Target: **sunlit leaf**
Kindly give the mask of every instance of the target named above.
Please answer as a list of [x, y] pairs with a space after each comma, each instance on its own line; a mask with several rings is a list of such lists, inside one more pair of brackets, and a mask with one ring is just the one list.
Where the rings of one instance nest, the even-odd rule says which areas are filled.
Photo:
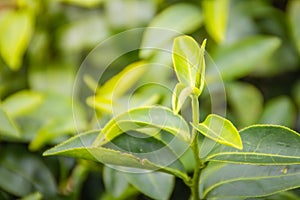
[[100, 110], [100, 111], [112, 114], [112, 108], [114, 104], [118, 105], [119, 98], [127, 92], [141, 77], [145, 72], [147, 68], [146, 67], [145, 65], [146, 63], [142, 61], [138, 62], [136, 62], [129, 65], [125, 68], [119, 73], [110, 79], [103, 85], [98, 88], [95, 96], [94, 97], [90, 97], [87, 99], [87, 103], [91, 106], [95, 108]]
[[242, 77], [247, 75], [255, 69], [261, 66], [259, 63], [269, 58], [272, 53], [280, 46], [280, 42], [279, 38], [275, 37], [265, 36], [254, 36], [241, 40], [237, 41], [237, 42], [217, 49], [213, 56], [213, 60], [217, 68], [217, 70], [211, 66], [207, 66], [207, 73], [206, 78], [207, 82], [212, 82], [216, 80], [220, 73], [224, 80], [231, 80]]
[[64, 3], [67, 3], [80, 6], [91, 8], [99, 6], [100, 4], [106, 1], [107, 0], [87, 0], [83, 1], [79, 0], [57, 0]]
[[172, 108], [175, 114], [177, 114], [180, 110], [186, 99], [193, 93], [193, 89], [190, 87], [184, 87], [186, 86], [180, 83], [177, 83], [173, 92], [172, 99]]
[[2, 135], [6, 136], [17, 137], [20, 135], [19, 129], [17, 127], [15, 123], [9, 116], [5, 110], [0, 106], [0, 136]]
[[165, 173], [159, 172], [151, 172], [153, 173], [148, 173], [138, 174], [128, 173], [125, 175], [128, 181], [141, 192], [154, 199], [158, 199], [165, 200], [169, 199], [174, 187], [175, 183], [175, 177], [171, 175]]
[[264, 124], [276, 124], [289, 127], [294, 127], [296, 120], [296, 108], [294, 104], [290, 98], [285, 96], [282, 96], [269, 100], [265, 106], [264, 110], [260, 119], [259, 118], [259, 123]]
[[3, 59], [12, 70], [18, 70], [21, 66], [23, 59], [24, 54], [29, 44], [34, 27], [33, 24], [33, 19], [30, 12], [23, 10], [19, 10], [17, 11], [11, 12], [7, 14], [6, 18], [1, 26], [0, 37], [0, 53]]
[[270, 166], [250, 165], [232, 164], [210, 163], [202, 172], [200, 180], [201, 180], [199, 188], [200, 189], [201, 199], [212, 198], [224, 199], [229, 198], [241, 198], [245, 199], [249, 197], [259, 197], [268, 196], [278, 192], [292, 189], [300, 186], [300, 165], [278, 166], [274, 165]]
[[300, 135], [294, 131], [287, 128], [281, 126], [271, 125], [255, 125], [246, 128], [240, 131], [240, 135], [242, 139], [243, 143], [243, 150], [239, 150], [221, 145], [216, 146], [206, 159], [206, 160], [227, 162], [238, 163], [255, 164], [266, 165], [283, 165], [300, 164], [300, 153], [299, 149], [300, 141]]
[[205, 74], [205, 65], [204, 54], [205, 50], [206, 40], [204, 40], [200, 48], [198, 44], [192, 37], [188, 36], [178, 36], [174, 41], [173, 49], [172, 54], [174, 67], [178, 80], [183, 84], [187, 86], [199, 88], [200, 94], [203, 89], [204, 85], [205, 78], [204, 80]]
[[32, 91], [31, 91], [24, 90], [19, 92], [15, 93], [7, 98], [3, 101], [3, 107], [10, 115], [14, 117], [29, 113], [30, 112], [34, 109], [41, 105], [42, 102], [44, 98], [44, 96], [40, 93]]
[[189, 142], [190, 138], [189, 128], [187, 124], [183, 118], [179, 115], [175, 114], [170, 110], [164, 107], [156, 106], [151, 106], [147, 107], [143, 107], [130, 110], [120, 115], [115, 117], [106, 124], [101, 133], [97, 138], [95, 142], [95, 146], [108, 142], [122, 133], [131, 130], [135, 130], [141, 128], [150, 127], [154, 127], [159, 128], [180, 137], [185, 141]]
[[238, 131], [230, 121], [220, 116], [213, 114], [209, 114], [211, 115], [208, 115], [204, 122], [200, 123], [196, 126], [195, 127], [198, 131], [207, 137], [221, 144], [222, 144], [239, 149], [243, 149], [243, 145]]
[[205, 26], [207, 31], [216, 42], [221, 43], [225, 40], [226, 35], [227, 19], [228, 21], [229, 11], [229, 7], [230, 1], [228, 0], [203, 0], [202, 2], [204, 17]]
[[152, 22], [148, 25], [149, 28], [145, 31], [141, 47], [140, 56], [141, 58], [145, 59], [149, 58], [159, 51], [171, 50], [172, 46], [173, 39], [177, 36], [183, 33], [189, 33], [195, 30], [201, 26], [203, 21], [201, 10], [197, 6], [190, 4], [183, 3], [179, 3], [170, 6], [157, 15], [155, 17]]

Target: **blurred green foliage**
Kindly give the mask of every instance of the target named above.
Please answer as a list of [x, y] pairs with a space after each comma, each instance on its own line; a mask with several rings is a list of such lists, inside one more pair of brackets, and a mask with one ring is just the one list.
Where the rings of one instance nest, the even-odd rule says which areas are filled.
[[[99, 82], [90, 77], [85, 77], [85, 83], [93, 89], [99, 84], [103, 84], [97, 90], [95, 99], [78, 99], [72, 97], [77, 72], [84, 59], [95, 46], [111, 36], [133, 28], [144, 27], [166, 28], [177, 32], [191, 35], [199, 41], [207, 37], [207, 50], [208, 54], [206, 84], [211, 86], [210, 94], [217, 97], [223, 89], [218, 83], [219, 74], [222, 76], [227, 94], [227, 115], [237, 127], [242, 128], [255, 123], [268, 123], [284, 125], [300, 132], [300, 0], [253, 0], [249, 1], [237, 0], [191, 0], [187, 1], [173, 0], [34, 0], [0, 0], [0, 195], [1, 199], [146, 199], [135, 187], [142, 183], [136, 180], [113, 173], [114, 179], [110, 180], [106, 173], [110, 173], [108, 168], [91, 162], [61, 157], [46, 158], [41, 155], [47, 146], [56, 144], [77, 133], [95, 128], [99, 126], [91, 116], [88, 106], [95, 106], [100, 126], [111, 117], [111, 111], [106, 106], [111, 90], [111, 85], [122, 77], [122, 73], [110, 79], [124, 69], [135, 68], [130, 63], [138, 61], [162, 63], [172, 67], [171, 55], [160, 51], [146, 49], [147, 47], [168, 48], [177, 34], [158, 35], [147, 29], [139, 35], [141, 49], [124, 55], [109, 65]], [[140, 105], [162, 104], [171, 107], [170, 91], [160, 87], [140, 88], [133, 98], [133, 107]], [[172, 88], [176, 84], [173, 71], [162, 69], [158, 74], [157, 69], [144, 72], [138, 70], [138, 80], [132, 80], [131, 86], [139, 82], [155, 81]], [[130, 43], [133, 38], [105, 49], [105, 54], [95, 59], [100, 71], [106, 57], [117, 54], [124, 44]], [[174, 199], [183, 199], [189, 196], [183, 192], [185, 188], [177, 180], [174, 192], [166, 191], [166, 195]], [[201, 119], [211, 110], [211, 102], [206, 88], [201, 99]], [[123, 85], [118, 96], [120, 108], [127, 102], [126, 92], [130, 89]], [[284, 198], [297, 199], [296, 195], [300, 190], [281, 194]], [[154, 194], [158, 198], [166, 198], [156, 191], [144, 191], [145, 195]], [[220, 101], [213, 112], [220, 112], [224, 102]], [[156, 175], [152, 180], [160, 182], [160, 175]], [[78, 118], [74, 121], [74, 109]], [[269, 199], [279, 199], [280, 197], [273, 196]], [[105, 172], [103, 176], [95, 175]]]

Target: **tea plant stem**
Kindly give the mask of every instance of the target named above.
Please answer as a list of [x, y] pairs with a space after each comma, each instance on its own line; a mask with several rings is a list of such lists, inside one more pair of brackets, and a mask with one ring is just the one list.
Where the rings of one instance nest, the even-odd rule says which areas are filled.
[[[197, 131], [193, 126], [192, 131], [192, 141], [191, 148], [193, 152], [195, 161], [195, 168], [194, 173], [192, 178], [191, 191], [192, 199], [194, 200], [198, 200], [199, 198], [199, 189], [200, 175], [203, 164], [199, 156], [198, 137]], [[192, 97], [192, 115], [193, 125], [196, 126], [199, 122], [199, 104], [197, 95], [193, 94]]]

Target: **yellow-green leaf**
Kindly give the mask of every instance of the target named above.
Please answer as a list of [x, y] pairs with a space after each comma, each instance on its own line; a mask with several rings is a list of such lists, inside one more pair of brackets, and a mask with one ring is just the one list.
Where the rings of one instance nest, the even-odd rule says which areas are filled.
[[172, 97], [172, 108], [175, 114], [177, 114], [180, 110], [185, 101], [188, 97], [189, 96], [193, 93], [193, 88], [189, 87], [185, 87], [183, 84], [179, 83], [178, 82], [174, 89]]
[[[112, 119], [105, 125], [100, 134], [97, 138], [94, 144], [96, 146], [102, 145], [115, 138], [121, 134], [127, 131], [132, 130], [137, 130], [142, 128], [155, 127], [166, 131], [172, 134], [181, 138], [185, 141], [190, 142], [190, 137], [189, 128], [185, 120], [179, 115], [174, 114], [170, 109], [164, 107], [158, 106], [149, 106], [147, 107], [143, 107], [130, 110], [129, 111], [117, 116]], [[152, 133], [154, 134], [158, 132]]]
[[156, 16], [154, 18], [150, 23], [144, 34], [141, 47], [140, 57], [144, 59], [148, 59], [156, 53], [162, 50], [172, 50], [168, 47], [172, 46], [173, 38], [183, 33], [191, 33], [202, 25], [203, 19], [202, 13], [200, 9], [195, 5], [184, 3], [178, 3], [168, 7]]
[[299, 55], [300, 53], [300, 2], [298, 1], [289, 1], [289, 3], [287, 7], [287, 15], [289, 24], [288, 24], [290, 28], [292, 37], [293, 37], [295, 44], [298, 50]]
[[198, 44], [192, 37], [188, 36], [178, 36], [174, 41], [173, 50], [172, 52], [174, 68], [179, 82], [186, 86], [195, 87], [200, 89], [200, 94], [204, 86], [205, 69], [205, 65], [204, 54], [205, 50], [206, 40], [204, 40], [200, 48]]
[[3, 108], [0, 105], [0, 136], [2, 135], [6, 136], [17, 137], [20, 135], [19, 130], [14, 122]]
[[204, 15], [204, 19], [206, 30], [217, 43], [221, 43], [225, 40], [226, 34], [226, 30], [229, 12], [229, 7], [230, 1], [228, 0], [203, 0], [202, 3]]
[[119, 73], [110, 79], [103, 85], [98, 88], [95, 96], [90, 97], [87, 99], [87, 103], [91, 106], [96, 108], [101, 111], [107, 113], [112, 114], [112, 110], [113, 104], [117, 104], [120, 97], [126, 93], [136, 82], [140, 79], [147, 69], [148, 68], [144, 65], [147, 64], [143, 61], [139, 61], [131, 64], [126, 67]]
[[214, 114], [210, 114], [205, 120], [205, 121], [201, 123], [194, 127], [198, 130], [198, 131], [207, 137], [219, 143], [239, 149], [243, 149], [243, 145], [238, 131], [230, 121], [220, 116]]
[[34, 27], [32, 13], [26, 10], [20, 10], [11, 12], [6, 15], [1, 26], [0, 35], [0, 53], [3, 59], [9, 67], [13, 70], [18, 70], [21, 66], [23, 59], [24, 54], [27, 48], [31, 38]]

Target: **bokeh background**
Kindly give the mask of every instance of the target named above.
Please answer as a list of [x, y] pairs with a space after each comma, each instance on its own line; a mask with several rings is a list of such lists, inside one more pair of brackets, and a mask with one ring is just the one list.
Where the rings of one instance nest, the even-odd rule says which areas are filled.
[[[226, 115], [237, 127], [241, 128], [258, 123], [266, 123], [283, 125], [300, 132], [300, 0], [190, 0], [186, 1], [174, 0], [0, 0], [0, 6], [0, 199], [120, 199], [149, 199], [127, 182], [113, 183], [112, 179], [105, 173], [105, 167], [91, 162], [62, 157], [43, 157], [42, 153], [48, 148], [79, 132], [93, 129], [105, 123], [112, 115], [111, 108], [106, 107], [110, 103], [110, 90], [105, 94], [93, 91], [98, 84], [103, 84], [130, 64], [139, 61], [157, 63], [172, 67], [171, 53], [153, 49], [144, 50], [155, 43], [157, 49], [171, 47], [174, 37], [180, 34], [192, 35], [200, 44], [206, 37], [207, 41], [207, 65], [206, 84], [212, 86], [214, 95], [223, 92], [224, 88], [217, 85], [219, 74], [226, 92], [226, 101], [219, 102], [222, 108], [226, 107]], [[165, 88], [172, 88], [176, 83], [173, 72], [167, 68], [156, 69], [140, 74], [129, 85], [151, 81], [163, 86], [147, 86], [139, 88], [133, 97], [133, 104], [139, 105], [150, 104], [159, 104], [171, 106], [170, 91]], [[146, 28], [136, 34], [105, 48], [91, 60], [98, 69], [104, 72], [101, 77], [83, 76], [82, 91], [91, 90], [78, 98], [74, 98], [73, 87], [81, 65], [92, 50], [100, 43], [119, 33], [136, 28]], [[171, 199], [187, 199], [190, 191], [178, 179]], [[211, 111], [210, 95], [207, 90], [201, 98], [201, 118]], [[153, 34], [147, 26], [176, 31], [179, 34]], [[118, 97], [120, 108], [128, 102], [126, 94], [130, 89], [125, 87]], [[122, 48], [137, 42], [141, 48], [122, 55]], [[112, 55], [119, 55], [111, 64], [105, 65], [103, 60]], [[299, 191], [295, 190], [288, 194], [291, 198], [298, 199]], [[283, 199], [279, 194], [268, 199]], [[77, 120], [72, 118], [75, 109]]]

